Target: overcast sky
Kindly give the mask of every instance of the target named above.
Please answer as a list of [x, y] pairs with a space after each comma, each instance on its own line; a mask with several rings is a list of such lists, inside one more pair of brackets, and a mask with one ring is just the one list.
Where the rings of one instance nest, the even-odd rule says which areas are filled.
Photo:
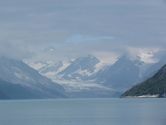
[[46, 50], [50, 47], [55, 48], [54, 52], [57, 58], [83, 55], [88, 54], [94, 54], [105, 57], [106, 56], [113, 56], [119, 53], [124, 53], [126, 50], [134, 52], [142, 51], [157, 51], [166, 47], [166, 0], [4, 0], [0, 2], [0, 55], [9, 55], [22, 58], [34, 56], [35, 53], [39, 53], [44, 50]]

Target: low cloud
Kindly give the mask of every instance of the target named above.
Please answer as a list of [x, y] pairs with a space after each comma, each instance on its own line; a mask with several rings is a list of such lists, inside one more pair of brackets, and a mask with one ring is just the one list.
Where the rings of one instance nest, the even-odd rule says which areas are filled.
[[119, 55], [125, 53], [129, 47], [138, 48], [155, 48], [164, 49], [166, 46], [166, 16], [165, 18], [166, 8], [162, 0], [128, 0], [124, 1], [120, 0], [81, 0], [73, 0], [69, 1], [63, 0], [28, 0], [30, 1], [22, 0], [18, 0], [12, 1], [6, 0], [0, 2], [0, 56], [8, 56], [18, 58], [29, 58], [33, 56], [38, 55], [47, 48], [52, 47], [56, 49], [55, 56], [56, 58], [71, 57], [82, 55], [99, 53], [100, 56], [103, 52], [103, 57], [109, 53], [115, 53]]

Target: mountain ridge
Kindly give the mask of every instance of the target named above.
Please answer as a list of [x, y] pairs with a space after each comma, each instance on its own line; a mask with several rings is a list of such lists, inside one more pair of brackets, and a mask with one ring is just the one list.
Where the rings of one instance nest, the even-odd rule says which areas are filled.
[[[20, 95], [22, 95], [24, 91], [22, 90], [24, 90], [28, 93], [29, 91], [29, 95], [33, 95], [32, 96], [28, 96], [28, 98], [54, 98], [65, 97], [64, 93], [63, 95], [64, 89], [64, 88], [58, 84], [56, 83], [54, 83], [49, 79], [44, 76], [40, 75], [37, 71], [33, 69], [23, 62], [19, 60], [5, 57], [0, 57], [0, 86], [5, 89], [0, 91], [6, 91], [1, 93], [8, 96], [9, 98], [13, 96], [14, 92], [12, 95], [12, 90], [11, 88], [13, 88], [13, 91], [18, 90], [21, 92]], [[20, 97], [18, 93], [18, 95], [14, 98], [18, 98]], [[11, 91], [7, 91], [7, 90], [11, 90]], [[26, 99], [26, 96], [25, 97]]]
[[133, 87], [127, 91], [121, 96], [124, 97], [135, 97], [133, 96], [138, 97], [145, 96], [146, 98], [146, 95], [156, 95], [156, 97], [164, 97], [166, 93], [166, 65], [164, 65], [155, 75], [143, 82]]
[[[46, 65], [46, 67], [38, 69], [41, 74], [50, 78], [54, 81], [57, 82], [63, 86], [66, 90], [67, 91], [71, 91], [73, 88], [73, 92], [77, 90], [81, 92], [82, 93], [88, 91], [85, 89], [89, 89], [89, 93], [91, 92], [90, 91], [95, 89], [99, 89], [98, 92], [105, 90], [114, 90], [118, 93], [122, 92], [127, 89], [131, 86], [137, 83], [138, 79], [140, 79], [140, 67], [145, 64], [143, 64], [138, 60], [133, 60], [131, 59], [127, 56], [122, 56], [113, 64], [106, 64], [102, 63], [102, 61], [94, 56], [90, 55], [82, 57], [79, 57], [75, 59], [66, 65], [66, 68], [63, 67], [64, 70], [62, 70], [59, 72], [56, 71], [60, 69], [55, 70], [54, 65], [55, 67], [60, 64], [62, 63], [55, 64], [51, 62], [53, 61], [47, 61], [52, 63]], [[128, 79], [127, 85], [125, 85], [123, 81], [119, 81], [119, 77], [123, 77], [126, 75], [125, 71], [130, 71], [129, 75], [125, 77], [126, 78], [122, 80]], [[135, 75], [132, 80], [129, 79], [131, 79], [130, 75]], [[43, 72], [44, 71], [39, 69], [46, 69], [44, 70], [48, 72], [43, 73]], [[111, 93], [113, 92], [109, 91], [107, 91]], [[116, 70], [119, 69], [119, 71]], [[113, 80], [114, 77], [114, 82]], [[124, 87], [119, 87], [122, 86]]]

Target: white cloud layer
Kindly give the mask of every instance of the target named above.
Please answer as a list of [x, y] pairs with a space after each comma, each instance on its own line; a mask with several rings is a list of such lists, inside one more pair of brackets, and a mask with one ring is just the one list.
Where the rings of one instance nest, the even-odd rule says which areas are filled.
[[[40, 53], [50, 47], [55, 48], [56, 52], [52, 53], [57, 58], [75, 57], [80, 55], [93, 54], [102, 55], [103, 60], [110, 60], [105, 56], [110, 54], [111, 58], [117, 55], [125, 53], [128, 47], [141, 48], [141, 52], [145, 53], [140, 55], [141, 57], [150, 62], [151, 54], [146, 50], [153, 48], [163, 50], [166, 46], [166, 5], [164, 0], [99, 0], [27, 0], [13, 0], [15, 1], [6, 0], [4, 1], [0, 1], [0, 55], [2, 55], [20, 58], [24, 58], [31, 57]], [[137, 54], [137, 51], [133, 52]]]

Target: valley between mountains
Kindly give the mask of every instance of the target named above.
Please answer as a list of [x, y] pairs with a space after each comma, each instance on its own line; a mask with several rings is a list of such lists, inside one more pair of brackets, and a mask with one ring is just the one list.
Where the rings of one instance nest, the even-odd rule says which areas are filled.
[[[160, 84], [153, 83], [157, 81], [152, 78], [155, 81], [150, 84], [147, 80], [148, 84], [146, 86], [146, 82], [142, 84], [147, 88], [137, 86], [132, 90], [128, 91], [127, 90], [153, 76], [166, 62], [166, 61], [162, 59], [157, 62], [153, 63], [147, 63], [142, 61], [140, 57], [134, 58], [134, 59], [127, 55], [119, 56], [114, 64], [104, 63], [95, 56], [89, 55], [87, 56], [79, 57], [71, 60], [55, 62], [51, 60], [43, 61], [42, 60], [27, 62], [29, 61], [23, 61], [16, 59], [4, 57], [0, 57], [0, 99], [27, 99], [62, 98], [101, 98], [120, 97], [126, 90], [127, 92], [122, 96], [134, 96], [136, 95], [141, 96], [144, 94], [148, 95], [153, 93], [149, 89], [154, 87], [157, 88], [162, 88], [158, 86], [164, 86], [165, 80], [165, 73], [164, 71], [162, 77], [157, 78], [160, 82]], [[163, 92], [159, 92], [159, 96], [164, 96], [163, 89], [160, 90]], [[141, 88], [141, 92], [135, 88]], [[156, 90], [152, 89], [155, 91], [154, 93], [156, 94]], [[163, 80], [159, 79], [163, 77]]]

